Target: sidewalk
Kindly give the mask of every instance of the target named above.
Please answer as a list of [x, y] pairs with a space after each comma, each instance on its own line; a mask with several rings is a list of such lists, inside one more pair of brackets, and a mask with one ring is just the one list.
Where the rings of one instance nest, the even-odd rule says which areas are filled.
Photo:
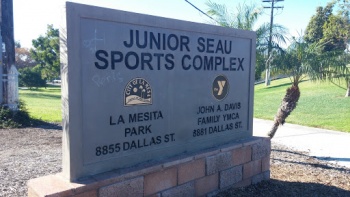
[[[314, 128], [286, 123], [278, 129], [276, 134], [272, 140], [272, 142], [282, 144], [300, 151], [304, 151], [309, 152], [310, 156], [314, 156], [320, 159], [329, 161], [350, 168], [350, 133]], [[266, 137], [269, 130], [272, 127], [273, 121], [264, 120], [260, 119], [254, 119], [253, 126], [253, 136], [262, 136]]]

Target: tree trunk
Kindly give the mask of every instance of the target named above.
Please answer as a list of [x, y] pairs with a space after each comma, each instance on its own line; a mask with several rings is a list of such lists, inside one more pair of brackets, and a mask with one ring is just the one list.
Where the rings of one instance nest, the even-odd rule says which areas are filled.
[[294, 109], [295, 109], [300, 96], [300, 91], [298, 85], [299, 84], [293, 84], [291, 87], [286, 90], [286, 93], [282, 101], [280, 106], [274, 119], [274, 123], [271, 129], [268, 133], [267, 135], [272, 139], [275, 134], [279, 126], [284, 124], [286, 119]]
[[350, 97], [350, 80], [348, 83], [347, 91], [345, 95], [345, 97]]

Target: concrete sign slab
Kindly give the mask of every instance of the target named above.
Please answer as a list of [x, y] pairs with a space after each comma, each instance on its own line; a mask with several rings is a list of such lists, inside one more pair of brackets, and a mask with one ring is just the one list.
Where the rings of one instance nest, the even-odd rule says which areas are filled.
[[253, 97], [255, 53], [255, 33], [253, 32], [163, 18], [77, 4], [67, 2], [65, 25], [61, 31], [62, 92], [64, 128], [63, 145], [63, 172], [68, 179], [73, 180], [90, 175], [115, 169], [123, 168], [149, 161], [160, 160], [184, 153], [194, 152], [252, 136]]

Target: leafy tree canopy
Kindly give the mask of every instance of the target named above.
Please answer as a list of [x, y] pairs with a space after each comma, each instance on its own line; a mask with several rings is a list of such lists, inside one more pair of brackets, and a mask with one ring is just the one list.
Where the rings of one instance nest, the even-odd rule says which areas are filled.
[[340, 50], [344, 50], [346, 48], [346, 44], [350, 31], [349, 32], [350, 25], [348, 21], [343, 17], [339, 15], [331, 15], [328, 20], [327, 20], [323, 26], [323, 36], [320, 40], [320, 44], [324, 44], [324, 51]]
[[32, 68], [26, 67], [21, 69], [18, 71], [22, 74], [19, 75], [19, 85], [24, 87], [28, 87], [29, 89], [41, 87], [46, 87], [46, 81], [41, 78], [41, 76], [40, 69], [39, 69], [36, 67]]
[[51, 80], [51, 79], [59, 77], [60, 73], [59, 47], [59, 30], [54, 28], [53, 29], [53, 25], [48, 25], [47, 27], [47, 31], [45, 35], [46, 36], [38, 36], [40, 37], [32, 41], [32, 42], [34, 49], [30, 49], [30, 53], [33, 59], [40, 65], [41, 71], [41, 75], [46, 79]]
[[304, 37], [305, 41], [310, 43], [314, 43], [319, 41], [323, 36], [323, 26], [331, 15], [332, 15], [333, 9], [335, 3], [334, 2], [327, 4], [327, 6], [325, 8], [321, 7], [317, 7], [316, 10], [316, 14], [312, 16], [312, 17], [307, 26], [306, 31]]
[[[323, 46], [321, 49], [322, 52], [335, 50], [339, 50], [343, 51], [346, 47], [346, 43], [347, 43], [350, 37], [350, 28], [349, 11], [350, 5], [349, 0], [339, 0], [328, 3], [326, 7], [319, 7], [316, 9], [316, 13], [311, 19], [306, 29], [304, 37], [305, 41], [309, 43], [319, 43]], [[333, 10], [336, 5], [339, 9], [337, 14], [333, 14]]]
[[25, 48], [21, 48], [19, 43], [18, 47], [15, 48], [15, 58], [16, 66], [17, 68], [32, 67], [36, 65], [36, 64], [35, 60], [32, 59], [30, 53], [29, 49]]
[[15, 41], [15, 48], [21, 48], [21, 45], [19, 41]]

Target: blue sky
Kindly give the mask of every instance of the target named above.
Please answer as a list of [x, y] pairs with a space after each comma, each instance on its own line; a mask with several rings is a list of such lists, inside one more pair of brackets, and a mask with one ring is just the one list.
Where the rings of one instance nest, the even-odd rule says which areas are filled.
[[[31, 48], [31, 39], [35, 39], [41, 35], [45, 35], [47, 24], [53, 24], [55, 28], [59, 27], [61, 19], [63, 7], [65, 0], [13, 0], [14, 4], [14, 18], [15, 40], [20, 41], [23, 47]], [[111, 8], [158, 16], [202, 23], [212, 23], [209, 18], [200, 13], [183, 0], [70, 0], [73, 2]], [[331, 0], [286, 0], [283, 2], [278, 2], [277, 6], [284, 6], [284, 9], [275, 10], [276, 15], [273, 22], [283, 25], [289, 29], [291, 35], [295, 36], [304, 31], [312, 15], [315, 14], [316, 7], [320, 6], [324, 6]], [[254, 3], [259, 6], [262, 6], [262, 0], [213, 0], [211, 1], [226, 5], [230, 10], [235, 11], [235, 8], [238, 3]], [[206, 0], [188, 0], [203, 11], [207, 11]], [[270, 10], [265, 8], [264, 13], [260, 18], [257, 25], [270, 21]]]

